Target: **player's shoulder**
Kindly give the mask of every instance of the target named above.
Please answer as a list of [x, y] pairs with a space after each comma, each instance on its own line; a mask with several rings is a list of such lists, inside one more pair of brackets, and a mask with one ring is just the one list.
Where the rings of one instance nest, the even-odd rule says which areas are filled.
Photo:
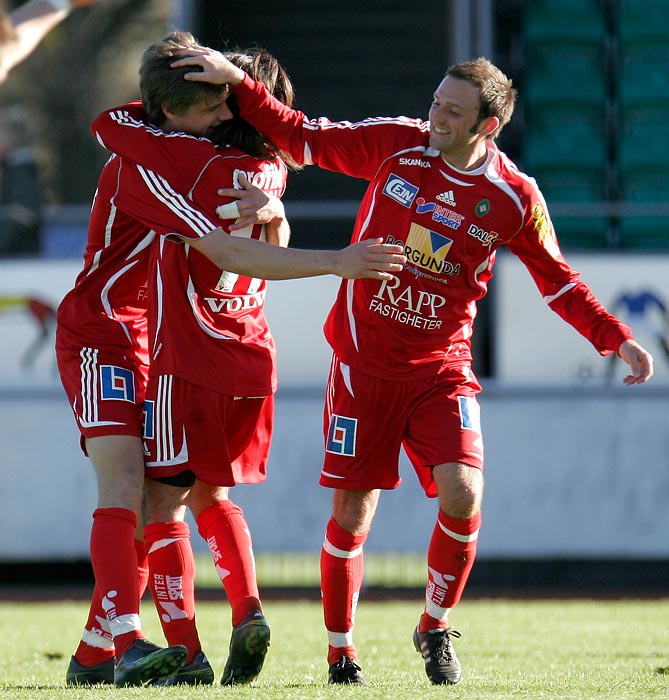
[[509, 188], [515, 192], [518, 196], [527, 197], [535, 200], [538, 192], [538, 186], [536, 180], [521, 169], [509, 156], [497, 148], [496, 153], [493, 163], [498, 176], [505, 184]]

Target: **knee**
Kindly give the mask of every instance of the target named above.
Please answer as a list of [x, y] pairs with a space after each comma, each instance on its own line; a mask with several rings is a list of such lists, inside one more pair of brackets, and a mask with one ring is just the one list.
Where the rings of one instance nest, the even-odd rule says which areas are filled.
[[435, 480], [437, 484], [441, 510], [451, 517], [464, 519], [473, 517], [481, 510], [484, 482], [482, 472], [478, 469], [465, 465], [440, 465], [444, 467], [452, 466], [456, 468], [445, 470], [438, 478], [435, 473]]

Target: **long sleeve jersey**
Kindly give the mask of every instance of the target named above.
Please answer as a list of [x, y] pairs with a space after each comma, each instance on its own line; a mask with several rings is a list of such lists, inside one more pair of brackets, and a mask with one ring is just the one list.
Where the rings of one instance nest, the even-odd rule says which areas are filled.
[[602, 355], [617, 351], [621, 343], [632, 336], [630, 330], [607, 311], [562, 256], [543, 196], [533, 179], [524, 174], [492, 141], [487, 144], [487, 159], [478, 169], [466, 171], [456, 169], [429, 145], [429, 122], [411, 118], [371, 118], [355, 123], [310, 118], [272, 98], [261, 84], [246, 77], [241, 84], [233, 87], [243, 117], [299, 162], [369, 180], [352, 233], [353, 242], [374, 237], [402, 245], [408, 261], [391, 282], [367, 279], [343, 280], [323, 330], [339, 360], [375, 376], [400, 379], [427, 377], [443, 367], [469, 360], [477, 301], [486, 294], [498, 248], [504, 246], [523, 261], [548, 306], [593, 344]]
[[[219, 188], [232, 188], [241, 171], [269, 194], [280, 196], [285, 189], [286, 169], [280, 161], [259, 161], [234, 148], [216, 148], [210, 141], [180, 133], [165, 133], [143, 123], [140, 104], [133, 104], [104, 113], [93, 122], [92, 128], [100, 142], [116, 154], [105, 167], [96, 198], [116, 208], [117, 217], [133, 222], [158, 239], [151, 245], [147, 269], [150, 375], [172, 374], [214, 391], [236, 395], [267, 395], [276, 390], [275, 348], [264, 313], [265, 281], [222, 271], [185, 241], [208, 235], [224, 223], [216, 217], [215, 209], [223, 201], [217, 193]], [[257, 224], [236, 234], [260, 239], [265, 230]]]

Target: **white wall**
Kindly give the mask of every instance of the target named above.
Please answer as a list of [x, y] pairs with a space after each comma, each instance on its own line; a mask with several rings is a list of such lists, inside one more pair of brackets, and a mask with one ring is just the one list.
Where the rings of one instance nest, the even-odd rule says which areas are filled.
[[[627, 555], [669, 558], [669, 433], [667, 426], [669, 395], [637, 387], [611, 394], [509, 393], [492, 387], [481, 398], [487, 460], [483, 530], [480, 542], [481, 555], [518, 557]], [[0, 514], [0, 560], [86, 556], [95, 492], [93, 471], [79, 451], [77, 434], [63, 395], [15, 400], [5, 394], [0, 403], [0, 464], [0, 492], [4, 496]], [[318, 551], [330, 506], [331, 492], [316, 485], [321, 464], [321, 399], [314, 395], [301, 398], [278, 394], [276, 431], [265, 485], [237, 487], [235, 497], [246, 512], [258, 550]], [[369, 549], [408, 551], [425, 549], [434, 521], [436, 504], [423, 496], [407, 461], [402, 462], [403, 483], [396, 491], [384, 493], [368, 545]]]
[[[604, 556], [669, 557], [669, 389], [664, 385], [616, 388], [624, 370], [619, 367], [615, 385], [575, 387], [573, 381], [520, 389], [489, 381], [481, 398], [487, 462], [483, 528], [479, 544], [482, 557]], [[78, 447], [78, 433], [54, 371], [50, 347], [32, 372], [21, 372], [17, 357], [31, 337], [31, 321], [16, 310], [0, 316], [0, 493], [4, 494], [0, 517], [0, 560], [86, 557], [95, 492], [93, 472]], [[321, 429], [322, 395], [330, 355], [320, 330], [336, 288], [336, 279], [327, 279], [272, 283], [268, 299], [268, 312], [279, 349], [280, 390], [277, 401], [277, 423], [266, 484], [237, 488], [235, 497], [247, 514], [257, 550], [319, 551], [332, 494], [317, 485], [322, 453]], [[424, 550], [434, 523], [436, 503], [423, 497], [408, 462], [402, 461], [403, 484], [396, 491], [384, 493], [367, 548], [405, 551]], [[79, 263], [41, 263], [0, 265], [0, 297], [21, 289], [60, 298], [78, 272]], [[550, 316], [548, 309], [537, 313]]]

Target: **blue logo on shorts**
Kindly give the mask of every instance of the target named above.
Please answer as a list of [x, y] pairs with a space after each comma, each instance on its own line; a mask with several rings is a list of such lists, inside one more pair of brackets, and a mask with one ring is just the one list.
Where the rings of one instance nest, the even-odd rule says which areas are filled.
[[120, 400], [135, 403], [134, 375], [132, 371], [117, 366], [107, 365], [100, 365], [101, 391], [101, 396], [102, 400]]
[[155, 401], [145, 400], [143, 407], [143, 439], [154, 439], [154, 425], [155, 405]]
[[475, 431], [479, 433], [481, 432], [480, 412], [480, 407], [475, 397], [459, 396], [458, 398], [461, 424], [461, 428]]
[[352, 457], [355, 456], [356, 439], [357, 429], [357, 419], [336, 415], [332, 415], [330, 421], [326, 446], [326, 451], [335, 454]]

